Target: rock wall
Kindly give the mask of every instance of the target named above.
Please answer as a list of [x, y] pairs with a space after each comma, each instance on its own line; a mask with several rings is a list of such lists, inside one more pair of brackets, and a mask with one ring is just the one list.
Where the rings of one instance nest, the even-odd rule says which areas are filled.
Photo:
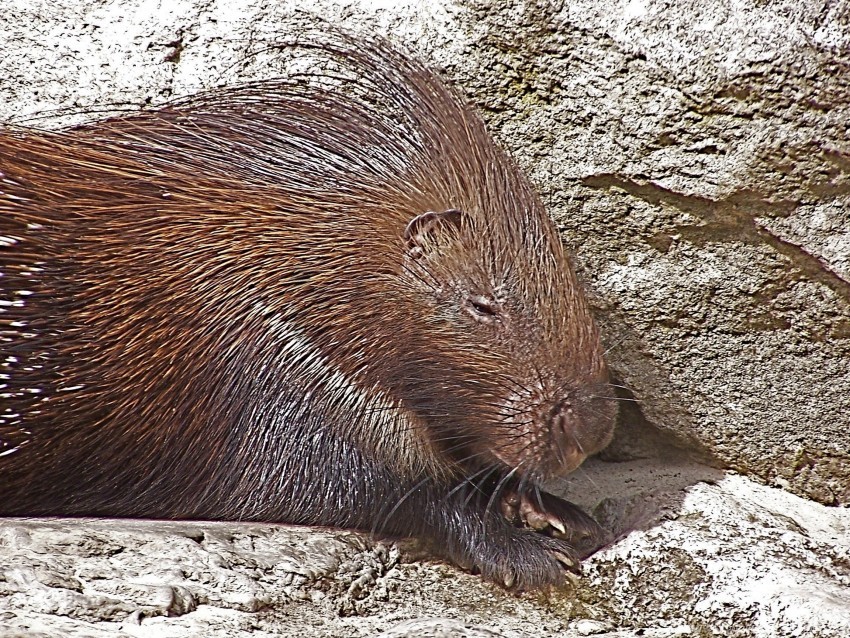
[[52, 126], [74, 118], [32, 116], [52, 109], [101, 110], [114, 103], [137, 108], [208, 87], [282, 72], [279, 58], [264, 49], [274, 38], [323, 19], [360, 33], [382, 33], [445, 71], [483, 111], [495, 132], [533, 177], [576, 254], [605, 326], [612, 366], [652, 424], [705, 451], [718, 463], [830, 505], [850, 503], [850, 183], [850, 11], [845, 3], [700, 1], [652, 2], [410, 2], [393, 6], [367, 2], [176, 1], [82, 2], [35, 0], [16, 4], [0, 18], [4, 50], [17, 52], [0, 60], [0, 118]]
[[819, 2], [632, 2], [571, 2], [557, 8], [547, 3], [513, 4], [497, 10], [489, 2], [474, 9], [477, 36], [473, 46], [480, 74], [457, 74], [491, 116], [496, 129], [532, 174], [577, 254], [606, 325], [611, 363], [652, 423], [702, 447], [720, 463], [830, 505], [850, 505], [850, 125], [850, 10], [845, 2], [826, 8]]

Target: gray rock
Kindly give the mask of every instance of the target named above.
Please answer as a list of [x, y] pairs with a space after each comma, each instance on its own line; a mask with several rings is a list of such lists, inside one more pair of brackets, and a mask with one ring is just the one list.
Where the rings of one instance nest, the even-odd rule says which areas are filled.
[[807, 1], [783, 4], [682, 1], [662, 4], [637, 1], [627, 3], [571, 2], [564, 6], [483, 4], [472, 11], [479, 26], [472, 73], [458, 72], [462, 85], [491, 110], [491, 122], [534, 177], [578, 256], [606, 326], [613, 369], [639, 400], [644, 414], [653, 424], [708, 452], [716, 461], [827, 504], [850, 504], [850, 288], [847, 273], [850, 220], [850, 32], [846, 2], [822, 12], [821, 4]]
[[587, 504], [598, 502], [594, 513], [614, 530], [619, 520], [628, 522], [616, 542], [585, 562], [585, 575], [561, 591], [514, 595], [427, 557], [415, 545], [373, 541], [356, 533], [274, 525], [145, 521], [8, 519], [0, 523], [0, 636], [128, 636], [174, 638], [199, 635], [221, 637], [290, 635], [308, 638], [323, 636], [456, 636], [461, 637], [606, 636], [622, 638], [720, 635], [765, 638], [800, 636], [826, 638], [850, 635], [850, 511], [819, 505], [783, 491], [692, 464], [645, 461], [612, 464], [594, 460], [570, 484], [569, 489]]

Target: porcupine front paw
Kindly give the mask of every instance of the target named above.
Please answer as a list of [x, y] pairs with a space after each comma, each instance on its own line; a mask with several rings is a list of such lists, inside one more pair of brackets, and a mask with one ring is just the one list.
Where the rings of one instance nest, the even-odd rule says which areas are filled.
[[584, 558], [600, 547], [607, 539], [607, 533], [600, 525], [577, 506], [563, 499], [537, 489], [522, 491], [512, 488], [504, 491], [501, 496], [501, 510], [506, 519], [516, 526], [529, 528], [566, 541], [574, 548], [577, 555]]
[[469, 568], [488, 580], [507, 588], [523, 591], [550, 586], [560, 586], [565, 582], [565, 571], [580, 572], [580, 558], [569, 542], [531, 530], [512, 526], [503, 518], [495, 516], [489, 520], [485, 533], [477, 539], [468, 539], [464, 547], [457, 548], [452, 557], [454, 561]]
[[428, 538], [436, 551], [456, 564], [479, 574], [486, 579], [509, 589], [524, 590], [563, 585], [567, 571], [581, 573], [580, 559], [585, 553], [585, 541], [591, 540], [594, 550], [606, 534], [595, 521], [576, 506], [552, 495], [541, 492], [533, 486], [521, 491], [516, 484], [505, 487], [497, 493], [488, 492], [474, 485], [456, 487], [448, 497], [436, 492], [423, 520], [427, 524], [421, 535]]

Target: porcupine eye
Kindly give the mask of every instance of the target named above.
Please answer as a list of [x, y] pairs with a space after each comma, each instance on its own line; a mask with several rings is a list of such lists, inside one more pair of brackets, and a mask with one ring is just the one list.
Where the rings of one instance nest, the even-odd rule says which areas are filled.
[[482, 295], [475, 295], [467, 298], [464, 304], [465, 309], [478, 323], [491, 324], [499, 320], [500, 314], [500, 310], [498, 304], [495, 299]]

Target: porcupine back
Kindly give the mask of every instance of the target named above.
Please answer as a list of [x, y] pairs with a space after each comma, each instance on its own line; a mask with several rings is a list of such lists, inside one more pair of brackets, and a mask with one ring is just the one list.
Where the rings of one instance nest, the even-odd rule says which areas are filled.
[[[605, 379], [596, 329], [552, 224], [524, 176], [492, 141], [479, 118], [431, 72], [379, 42], [303, 42], [303, 49], [330, 62], [329, 70], [208, 92], [157, 108], [53, 133], [10, 128], [0, 132], [0, 355], [3, 364], [0, 415], [0, 513], [71, 514], [265, 519], [364, 526], [374, 513], [357, 511], [365, 495], [337, 493], [329, 481], [378, 458], [381, 470], [410, 482], [438, 480], [501, 461], [543, 477], [565, 457], [535, 420], [570, 387], [589, 386], [582, 400], [593, 401]], [[430, 210], [463, 212], [460, 229], [426, 242], [441, 258], [411, 260], [404, 232], [411, 219]], [[449, 317], [447, 308], [472, 303], [484, 318], [492, 310], [475, 299], [498, 298], [512, 329], [485, 338]], [[297, 505], [281, 501], [295, 483], [312, 485], [316, 495]], [[600, 448], [611, 432], [598, 426], [578, 447], [584, 452]]]

